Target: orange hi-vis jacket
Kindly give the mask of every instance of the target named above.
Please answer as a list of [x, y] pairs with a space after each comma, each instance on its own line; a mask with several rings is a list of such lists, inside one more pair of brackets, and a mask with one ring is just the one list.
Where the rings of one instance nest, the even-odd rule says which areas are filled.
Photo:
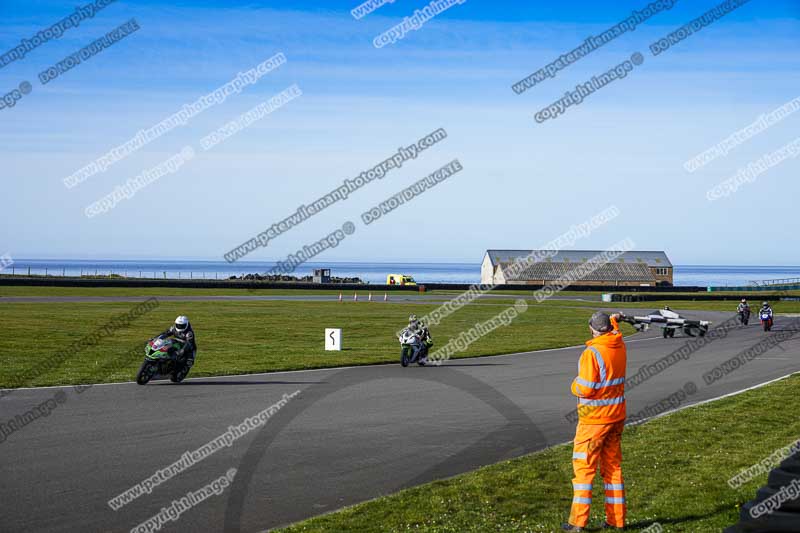
[[580, 422], [586, 424], [608, 424], [624, 420], [626, 416], [626, 407], [624, 393], [624, 386], [627, 358], [625, 344], [616, 319], [612, 318], [612, 331], [598, 336], [586, 342], [586, 347], [579, 360], [579, 373], [572, 383], [571, 392], [578, 397], [578, 412]]

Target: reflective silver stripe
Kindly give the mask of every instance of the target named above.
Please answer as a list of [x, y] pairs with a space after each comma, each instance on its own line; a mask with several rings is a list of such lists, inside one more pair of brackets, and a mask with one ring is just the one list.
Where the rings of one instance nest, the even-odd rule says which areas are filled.
[[576, 380], [579, 384], [588, 388], [597, 389], [603, 388], [616, 385], [622, 384], [626, 381], [624, 377], [614, 379], [601, 382], [592, 382], [582, 379], [584, 378], [577, 377]]
[[595, 359], [598, 365], [600, 374], [600, 381], [604, 383], [607, 379], [607, 374], [603, 358], [599, 351], [595, 348], [591, 346], [587, 348], [594, 353]]
[[605, 483], [604, 488], [605, 486], [605, 490], [624, 490], [624, 483], [618, 483], [620, 484], [612, 483]]
[[586, 490], [591, 491], [593, 487], [591, 483], [574, 483], [573, 481], [573, 489], [576, 490]]
[[623, 497], [606, 497], [605, 500], [606, 503], [615, 504], [624, 504], [625, 502], [625, 498]]
[[584, 405], [600, 406], [611, 405], [619, 404], [625, 402], [625, 397], [623, 396], [613, 398], [601, 399], [592, 400], [590, 399], [579, 398], [579, 404]]
[[573, 499], [573, 503], [576, 503], [587, 504], [591, 505], [592, 501], [591, 497], [574, 497]]
[[585, 452], [573, 452], [572, 457], [574, 459], [582, 459], [586, 460], [587, 458], [587, 453]]

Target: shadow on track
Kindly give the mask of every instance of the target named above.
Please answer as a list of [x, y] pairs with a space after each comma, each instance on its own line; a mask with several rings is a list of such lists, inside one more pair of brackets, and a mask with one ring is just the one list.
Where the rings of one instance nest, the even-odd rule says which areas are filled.
[[463, 392], [481, 401], [493, 409], [506, 420], [506, 424], [473, 444], [441, 461], [410, 481], [399, 484], [394, 491], [437, 479], [455, 475], [483, 464], [488, 464], [544, 448], [549, 445], [540, 429], [521, 408], [500, 392], [486, 383], [459, 370], [448, 370], [449, 364], [438, 368], [446, 371], [429, 372], [424, 371], [387, 376], [385, 367], [361, 367], [357, 369], [346, 369], [329, 376], [329, 381], [303, 390], [298, 397], [287, 404], [260, 430], [242, 457], [229, 493], [225, 515], [224, 532], [241, 532], [241, 521], [250, 486], [259, 465], [273, 442], [292, 421], [318, 402], [341, 390], [388, 378], [433, 382], [442, 386]]

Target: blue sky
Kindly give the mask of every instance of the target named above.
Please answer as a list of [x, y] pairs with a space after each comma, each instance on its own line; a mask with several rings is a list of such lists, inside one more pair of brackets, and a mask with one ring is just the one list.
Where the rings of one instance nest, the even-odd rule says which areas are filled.
[[[445, 127], [449, 137], [379, 182], [374, 182], [248, 256], [252, 260], [280, 259], [352, 220], [357, 233], [316, 260], [479, 260], [486, 248], [535, 248], [613, 204], [621, 216], [575, 245], [598, 250], [629, 236], [640, 249], [664, 249], [677, 264], [800, 264], [796, 212], [800, 158], [786, 160], [727, 198], [708, 203], [705, 192], [763, 155], [797, 138], [799, 112], [690, 175], [682, 163], [768, 112], [800, 95], [800, 2], [754, 0], [655, 58], [647, 46], [713, 7], [718, 2], [683, 0], [520, 96], [511, 91], [511, 85], [649, 2], [513, 2], [466, 0], [394, 44], [376, 50], [371, 40], [428, 2], [398, 0], [357, 21], [349, 13], [360, 1], [346, 2], [116, 2], [79, 26], [0, 70], [0, 95], [29, 80], [34, 89], [12, 108], [0, 109], [0, 149], [4, 199], [0, 213], [0, 252], [23, 258], [216, 258], [272, 224], [436, 128]], [[288, 62], [256, 83], [71, 190], [61, 180], [112, 148], [278, 52], [284, 52]], [[86, 218], [84, 208], [140, 172], [161, 162], [256, 105], [296, 82], [304, 94], [208, 153], [201, 153], [174, 175], [167, 175], [100, 217]], [[0, 2], [0, 54], [73, 12], [75, 2]], [[579, 84], [630, 57], [635, 51], [644, 54], [645, 63], [556, 119], [539, 124], [532, 116]], [[360, 214], [456, 157], [465, 170], [367, 227]], [[133, 17], [142, 29], [44, 86], [37, 79], [38, 73]]]

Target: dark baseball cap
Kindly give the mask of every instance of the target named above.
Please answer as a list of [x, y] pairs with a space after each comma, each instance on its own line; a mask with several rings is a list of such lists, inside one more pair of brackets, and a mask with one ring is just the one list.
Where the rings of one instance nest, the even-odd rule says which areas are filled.
[[593, 314], [589, 320], [589, 324], [591, 328], [601, 333], [605, 333], [611, 331], [612, 327], [610, 317], [606, 312], [598, 311]]

